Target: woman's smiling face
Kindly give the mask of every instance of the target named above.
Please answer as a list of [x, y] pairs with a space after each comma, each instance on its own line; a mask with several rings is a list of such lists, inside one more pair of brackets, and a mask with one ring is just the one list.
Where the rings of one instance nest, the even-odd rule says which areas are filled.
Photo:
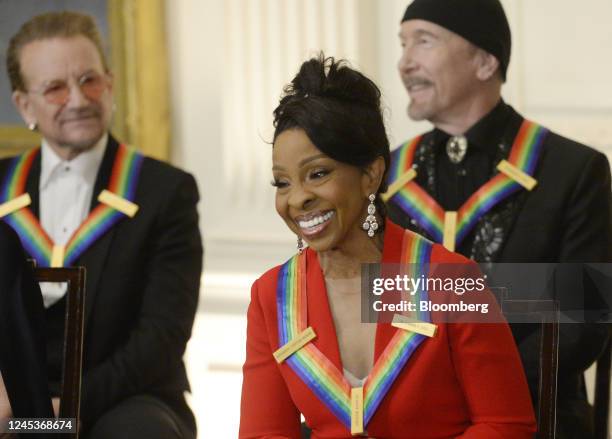
[[320, 252], [338, 248], [346, 240], [364, 233], [361, 228], [367, 210], [368, 196], [373, 185], [371, 177], [358, 167], [339, 162], [322, 153], [311, 141], [304, 130], [297, 128], [284, 131], [278, 135], [274, 143], [273, 154], [273, 175], [276, 188], [276, 210], [292, 231], [303, 238], [313, 250]]

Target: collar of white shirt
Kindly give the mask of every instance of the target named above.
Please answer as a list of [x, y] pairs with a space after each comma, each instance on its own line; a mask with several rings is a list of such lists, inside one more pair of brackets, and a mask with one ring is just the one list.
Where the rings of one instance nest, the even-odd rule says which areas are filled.
[[43, 138], [41, 150], [41, 171], [39, 185], [39, 190], [43, 190], [49, 183], [55, 173], [63, 167], [68, 166], [84, 179], [83, 180], [92, 186], [94, 185], [98, 170], [105, 152], [109, 134], [105, 133], [95, 145], [91, 148], [78, 154], [75, 158], [69, 161], [63, 160], [49, 145], [46, 139]]

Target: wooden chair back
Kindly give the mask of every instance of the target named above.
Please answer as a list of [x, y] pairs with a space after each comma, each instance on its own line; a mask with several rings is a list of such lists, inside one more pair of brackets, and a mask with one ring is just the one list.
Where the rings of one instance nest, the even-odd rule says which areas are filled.
[[502, 311], [509, 321], [516, 321], [512, 316], [516, 315], [528, 317], [529, 322], [539, 322], [539, 342], [538, 401], [536, 409], [536, 416], [538, 428], [537, 439], [554, 439], [556, 432], [557, 375], [558, 371], [559, 329], [559, 302], [548, 300], [502, 300]]
[[594, 414], [595, 439], [609, 439], [610, 396], [611, 374], [612, 350], [612, 339], [609, 339], [607, 344], [597, 362], [595, 383]]
[[69, 438], [79, 437], [80, 400], [81, 390], [82, 366], [83, 330], [84, 318], [85, 284], [85, 267], [65, 268], [42, 268], [34, 267], [35, 279], [39, 282], [58, 282], [67, 284], [63, 353], [62, 378], [60, 396], [61, 400], [59, 414], [59, 418], [75, 418], [76, 436], [71, 434]]

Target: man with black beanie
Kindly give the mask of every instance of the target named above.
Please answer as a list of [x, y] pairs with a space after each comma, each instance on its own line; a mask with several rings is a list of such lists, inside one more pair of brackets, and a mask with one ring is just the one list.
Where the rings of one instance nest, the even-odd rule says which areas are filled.
[[[534, 263], [551, 262], [608, 262], [612, 261], [611, 181], [609, 163], [602, 153], [556, 134], [537, 124], [526, 120], [501, 98], [501, 88], [506, 79], [511, 53], [511, 31], [499, 0], [415, 0], [408, 6], [401, 22], [400, 39], [403, 50], [398, 65], [400, 75], [410, 98], [408, 113], [412, 120], [429, 120], [434, 126], [433, 130], [405, 143], [393, 152], [388, 207], [390, 219], [479, 262]], [[557, 419], [557, 438], [592, 438], [592, 414], [585, 395], [583, 373], [597, 358], [609, 335], [606, 325], [562, 323], [560, 332]], [[524, 359], [533, 397], [537, 401], [537, 371], [527, 366], [538, 353], [533, 341], [537, 325], [513, 325], [513, 331]], [[500, 196], [486, 184], [501, 173], [512, 177], [512, 190]], [[459, 222], [468, 216], [468, 202], [478, 207], [470, 221]], [[416, 170], [416, 176], [409, 180], [408, 169]], [[516, 160], [521, 153], [528, 160]]]

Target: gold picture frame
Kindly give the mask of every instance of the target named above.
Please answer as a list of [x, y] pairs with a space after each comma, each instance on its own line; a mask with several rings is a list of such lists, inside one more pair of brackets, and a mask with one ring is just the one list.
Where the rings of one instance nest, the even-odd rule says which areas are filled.
[[[110, 40], [110, 58], [114, 79], [114, 95], [116, 107], [113, 119], [112, 131], [121, 141], [136, 147], [145, 154], [161, 160], [168, 160], [170, 153], [169, 147], [171, 134], [165, 14], [165, 0], [108, 0], [107, 6]], [[29, 131], [25, 126], [13, 125], [0, 125], [0, 155], [7, 156], [22, 152], [39, 144], [40, 136]]]

